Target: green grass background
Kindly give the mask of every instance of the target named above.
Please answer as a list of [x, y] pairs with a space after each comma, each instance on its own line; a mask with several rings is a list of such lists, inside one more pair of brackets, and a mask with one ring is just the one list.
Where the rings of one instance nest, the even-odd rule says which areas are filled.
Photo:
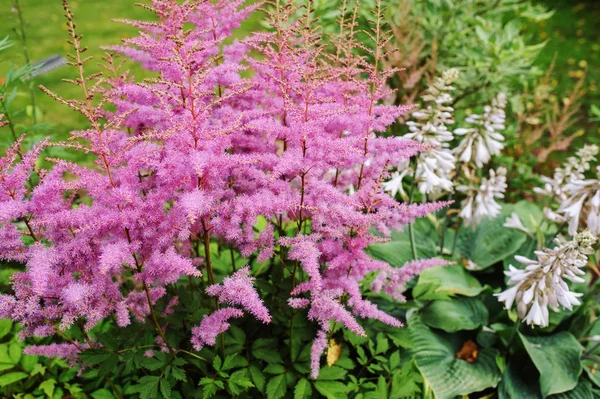
[[[553, 17], [545, 23], [527, 27], [543, 40], [549, 39], [547, 46], [537, 60], [537, 65], [543, 69], [547, 68], [554, 56], [558, 55], [553, 80], [559, 99], [567, 95], [576, 80], [573, 76], [580, 70], [586, 70], [588, 75], [586, 83], [587, 94], [584, 100], [584, 122], [577, 127], [585, 126], [586, 136], [599, 134], [597, 124], [587, 123], [589, 107], [594, 103], [600, 106], [600, 6], [600, 1], [537, 0], [556, 11]], [[100, 45], [120, 44], [120, 38], [134, 36], [137, 29], [113, 21], [114, 18], [147, 19], [152, 17], [150, 12], [134, 5], [137, 0], [71, 0], [71, 5], [76, 17], [78, 29], [84, 36], [84, 44], [89, 47], [88, 53], [96, 58], [86, 70], [90, 73], [102, 70], [95, 64], [103, 55]], [[32, 60], [36, 61], [55, 54], [63, 54], [69, 50], [61, 0], [19, 0], [25, 21], [29, 52]], [[50, 125], [47, 133], [55, 140], [66, 139], [68, 130], [85, 127], [85, 121], [82, 116], [51, 99], [43, 93], [38, 92], [36, 98], [43, 115], [42, 120]], [[0, 77], [13, 64], [23, 64], [23, 56], [14, 30], [18, 25], [17, 15], [12, 11], [13, 0], [1, 0], [0, 5], [0, 38], [8, 36], [15, 41], [14, 48], [0, 52]], [[62, 67], [35, 79], [34, 85], [42, 84], [65, 98], [81, 98], [80, 88], [61, 82], [61, 78], [73, 78], [75, 71], [69, 67]], [[5, 147], [9, 140], [10, 133], [6, 127], [0, 130], [0, 147]], [[26, 90], [21, 90], [15, 107], [29, 103], [29, 95]], [[28, 124], [28, 118], [23, 114], [16, 119], [22, 129]], [[256, 18], [244, 26], [242, 31], [257, 27]], [[134, 74], [143, 73], [132, 65]]]

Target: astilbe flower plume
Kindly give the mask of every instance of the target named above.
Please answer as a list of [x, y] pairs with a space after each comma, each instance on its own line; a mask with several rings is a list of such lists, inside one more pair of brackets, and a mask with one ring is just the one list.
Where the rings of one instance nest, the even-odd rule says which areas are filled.
[[[244, 257], [257, 252], [262, 261], [289, 246], [289, 264], [295, 264], [291, 307], [308, 309], [308, 318], [318, 323], [319, 331], [312, 357], [313, 375], [318, 374], [319, 357], [332, 321], [337, 321], [360, 335], [365, 333], [355, 317], [372, 317], [395, 326], [402, 324], [362, 297], [360, 283], [368, 272], [383, 270], [389, 282], [383, 283], [397, 299], [406, 278], [426, 266], [427, 262], [416, 264], [398, 275], [385, 263], [372, 260], [363, 250], [382, 238], [372, 234], [372, 227], [385, 235], [445, 206], [445, 202], [401, 205], [384, 193], [382, 186], [390, 164], [405, 161], [426, 147], [415, 141], [382, 138], [378, 136], [411, 107], [379, 104], [389, 93], [385, 82], [392, 72], [379, 71], [384, 39], [381, 4], [376, 11], [374, 65], [354, 54], [353, 46], [346, 43], [337, 60], [325, 55], [309, 9], [302, 18], [295, 20], [296, 9], [279, 1], [266, 9], [273, 31], [256, 33], [241, 41], [225, 42], [257, 4], [242, 9], [242, 1], [186, 2], [155, 0], [147, 7], [157, 14], [158, 22], [124, 21], [140, 29], [140, 35], [110, 49], [127, 56], [158, 75], [141, 83], [115, 70], [111, 57], [106, 58], [112, 77], [89, 88], [87, 79], [72, 82], [84, 88], [86, 100], [67, 102], [45, 89], [49, 94], [84, 114], [90, 121], [90, 129], [73, 132], [68, 146], [96, 155], [95, 167], [82, 166], [58, 159], [48, 171], [39, 171], [40, 184], [31, 191], [25, 185], [41, 147], [37, 147], [16, 164], [15, 148], [1, 160], [0, 233], [2, 240], [0, 257], [26, 263], [26, 270], [13, 276], [14, 295], [0, 296], [1, 315], [23, 323], [22, 336], [51, 335], [84, 319], [86, 332], [103, 319], [115, 314], [119, 326], [130, 324], [130, 314], [139, 322], [153, 321], [158, 340], [172, 350], [154, 307], [162, 300], [168, 310], [172, 305], [165, 286], [184, 277], [209, 279], [207, 294], [228, 306], [204, 317], [190, 335], [195, 349], [214, 344], [217, 336], [228, 329], [230, 321], [247, 312], [266, 324], [272, 319], [254, 287], [249, 267], [216, 284], [210, 261], [210, 243], [213, 239], [239, 250]], [[84, 74], [80, 36], [75, 32], [72, 13], [67, 12], [69, 32], [75, 45], [75, 66]], [[103, 102], [115, 105], [111, 113], [93, 102], [101, 93]], [[269, 226], [256, 233], [259, 219], [266, 220]], [[84, 193], [90, 201], [78, 202], [75, 192]]]

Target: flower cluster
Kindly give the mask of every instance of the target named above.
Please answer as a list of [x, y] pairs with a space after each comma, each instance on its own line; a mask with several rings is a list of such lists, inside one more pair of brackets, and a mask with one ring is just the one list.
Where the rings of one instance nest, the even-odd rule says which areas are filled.
[[[407, 277], [415, 274], [429, 263], [412, 266], [405, 276], [397, 276], [387, 263], [372, 260], [364, 248], [383, 239], [372, 232], [374, 228], [384, 236], [447, 204], [443, 203], [399, 204], [383, 192], [382, 183], [392, 162], [404, 162], [424, 149], [432, 157], [453, 157], [443, 143], [451, 134], [442, 126], [449, 122], [448, 99], [431, 106], [413, 127], [415, 140], [378, 137], [411, 107], [380, 104], [390, 94], [385, 82], [389, 74], [356, 55], [351, 45], [341, 52], [344, 62], [334, 62], [325, 54], [309, 12], [298, 20], [293, 6], [269, 14], [272, 31], [254, 34], [243, 40], [228, 40], [233, 32], [257, 5], [242, 8], [243, 0], [188, 2], [154, 0], [149, 8], [157, 14], [157, 22], [124, 21], [140, 29], [140, 35], [110, 49], [129, 57], [158, 76], [140, 83], [113, 68], [109, 87], [87, 86], [94, 76], [74, 82], [86, 92], [85, 101], [60, 100], [88, 117], [91, 128], [71, 133], [73, 140], [64, 145], [96, 155], [95, 165], [90, 167], [55, 159], [51, 169], [38, 172], [41, 182], [33, 190], [26, 184], [42, 145], [17, 160], [18, 142], [0, 162], [0, 258], [26, 263], [26, 269], [13, 277], [14, 295], [0, 296], [0, 317], [8, 317], [23, 324], [22, 336], [49, 336], [83, 322], [84, 337], [99, 321], [113, 316], [121, 328], [135, 321], [153, 323], [161, 346], [174, 352], [173, 343], [167, 340], [169, 323], [161, 323], [158, 305], [169, 315], [175, 305], [166, 286], [206, 278], [207, 303], [227, 306], [205, 316], [190, 334], [195, 349], [215, 344], [217, 335], [227, 330], [232, 320], [248, 313], [264, 323], [271, 322], [270, 313], [254, 288], [249, 266], [217, 283], [210, 253], [211, 242], [219, 242], [246, 257], [256, 254], [258, 262], [271, 259], [274, 267], [281, 268], [295, 287], [289, 302], [293, 308], [308, 308], [308, 318], [317, 322], [319, 330], [313, 351], [313, 376], [318, 373], [319, 357], [332, 321], [338, 321], [358, 334], [365, 334], [356, 317], [377, 319], [394, 326], [402, 324], [362, 297], [361, 282], [368, 272], [384, 270], [390, 282], [385, 284], [398, 299]], [[72, 56], [83, 77], [84, 56], [71, 14], [67, 7], [68, 29], [76, 52]], [[449, 72], [429, 94], [431, 102], [456, 78]], [[433, 149], [416, 131], [439, 136], [439, 148]], [[440, 163], [432, 166], [436, 174], [447, 166]], [[101, 104], [113, 105], [107, 112]], [[422, 170], [424, 185], [428, 171]]]
[[598, 239], [590, 232], [586, 231], [575, 234], [572, 241], [556, 240], [557, 245], [553, 249], [545, 248], [540, 251], [536, 251], [536, 260], [531, 260], [522, 256], [514, 256], [518, 261], [525, 265], [525, 269], [518, 269], [511, 265], [505, 273], [509, 278], [508, 285], [513, 286], [495, 296], [509, 309], [516, 303], [518, 316], [529, 324], [545, 327], [549, 325], [549, 316], [548, 307], [554, 311], [559, 311], [559, 305], [570, 310], [581, 303], [577, 300], [582, 294], [572, 292], [565, 280], [573, 282], [585, 282], [580, 276], [586, 273], [581, 268], [587, 264], [587, 256], [593, 252], [592, 248]]
[[474, 126], [469, 128], [461, 128], [454, 130], [454, 134], [460, 136], [465, 136], [453, 152], [462, 163], [467, 163], [473, 161], [479, 169], [489, 162], [492, 156], [499, 154], [504, 147], [504, 137], [500, 132], [505, 129], [505, 114], [504, 109], [506, 105], [506, 97], [504, 93], [499, 93], [493, 100], [491, 105], [485, 106], [483, 115], [473, 114], [469, 115], [464, 121]]
[[544, 213], [549, 220], [559, 223], [568, 223], [568, 232], [572, 235], [579, 230], [581, 224], [596, 235], [600, 235], [600, 167], [596, 165], [596, 174], [594, 178], [586, 179], [586, 174], [591, 168], [591, 162], [595, 161], [599, 150], [597, 145], [586, 145], [577, 152], [576, 157], [571, 157], [560, 167], [555, 169], [553, 177], [542, 177], [543, 187], [533, 189], [536, 193], [548, 196], [559, 201], [559, 208], [555, 212], [546, 206]]
[[500, 199], [504, 197], [504, 193], [507, 187], [506, 178], [506, 168], [501, 167], [496, 170], [490, 169], [489, 174], [489, 178], [483, 178], [481, 184], [477, 186], [470, 185], [470, 186], [463, 185], [456, 188], [457, 191], [466, 193], [466, 198], [461, 202], [462, 208], [458, 216], [462, 217], [465, 226], [476, 227], [485, 217], [494, 218], [501, 212], [501, 205], [496, 202], [496, 199]]

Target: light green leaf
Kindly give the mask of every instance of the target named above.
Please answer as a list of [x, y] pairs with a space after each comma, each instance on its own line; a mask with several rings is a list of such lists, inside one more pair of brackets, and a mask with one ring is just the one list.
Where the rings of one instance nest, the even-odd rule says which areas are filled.
[[567, 332], [561, 332], [548, 336], [530, 337], [518, 333], [524, 346], [531, 359], [540, 373], [540, 380], [541, 390], [543, 397], [572, 390], [577, 384], [582, 368], [580, 359], [583, 349], [575, 337]]
[[447, 332], [454, 332], [462, 330], [473, 330], [487, 323], [488, 316], [488, 312], [482, 301], [476, 298], [459, 297], [451, 300], [438, 300], [433, 302], [421, 310], [421, 317], [424, 323], [435, 328], [441, 329]]
[[91, 394], [92, 398], [95, 399], [115, 399], [114, 395], [108, 390], [103, 388], [92, 393]]
[[250, 388], [255, 386], [248, 377], [246, 370], [239, 370], [230, 375], [228, 382], [228, 386], [231, 393], [236, 396], [248, 390]]
[[450, 266], [438, 267], [424, 270], [420, 275], [417, 283], [413, 290], [413, 295], [416, 299], [423, 300], [448, 299], [455, 295], [460, 295], [472, 297], [477, 295], [483, 291], [483, 289], [477, 279], [470, 275], [464, 268], [459, 265], [454, 265]]
[[573, 390], [563, 393], [552, 395], [547, 398], [549, 399], [593, 399], [592, 389], [589, 381], [581, 379], [577, 385]]
[[260, 369], [254, 365], [249, 366], [249, 371], [253, 382], [257, 389], [261, 392], [263, 392], [265, 387], [265, 379], [264, 375]]
[[12, 321], [8, 319], [0, 319], [0, 339], [7, 335], [11, 330], [12, 328]]
[[12, 384], [28, 377], [28, 374], [21, 372], [12, 372], [0, 376], [0, 387], [1, 387]]
[[298, 381], [294, 390], [294, 399], [308, 399], [311, 397], [312, 391], [311, 385], [309, 381], [307, 379], [303, 378]]
[[50, 379], [43, 381], [39, 386], [39, 387], [48, 397], [52, 397], [55, 389], [56, 384], [56, 380], [54, 379]]
[[489, 348], [478, 348], [476, 360], [472, 363], [457, 358], [456, 354], [460, 351], [464, 343], [464, 338], [460, 335], [441, 332], [433, 332], [421, 321], [418, 314], [413, 314], [409, 319], [409, 328], [414, 344], [414, 358], [418, 368], [438, 399], [451, 399], [457, 396], [466, 395], [496, 386], [500, 380], [500, 371], [496, 363], [497, 350]]
[[315, 389], [322, 395], [329, 399], [338, 399], [347, 398], [346, 387], [343, 383], [336, 381], [316, 381], [314, 384]]

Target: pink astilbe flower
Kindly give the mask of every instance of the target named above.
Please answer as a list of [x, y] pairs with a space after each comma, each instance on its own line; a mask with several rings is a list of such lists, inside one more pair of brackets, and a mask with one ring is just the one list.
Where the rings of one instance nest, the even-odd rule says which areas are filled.
[[220, 303], [224, 303], [230, 305], [239, 305], [264, 323], [270, 323], [271, 319], [268, 309], [264, 305], [253, 286], [254, 278], [249, 275], [250, 271], [248, 266], [237, 271], [230, 277], [225, 278], [222, 284], [211, 285], [205, 289], [208, 295], [218, 297]]
[[244, 313], [240, 310], [235, 308], [222, 308], [209, 315], [205, 316], [202, 320], [199, 326], [192, 329], [192, 336], [191, 341], [195, 350], [199, 351], [206, 345], [213, 346], [216, 342], [216, 337], [227, 330], [230, 326], [229, 319], [242, 317]]
[[77, 363], [79, 353], [89, 348], [89, 344], [77, 343], [79, 344], [69, 343], [64, 343], [58, 344], [55, 343], [47, 345], [35, 345], [24, 348], [23, 353], [27, 355], [35, 355], [53, 358], [54, 357], [66, 360], [69, 365], [73, 368]]
[[451, 265], [452, 262], [435, 258], [433, 259], [421, 259], [408, 262], [401, 268], [397, 268], [389, 267], [381, 271], [374, 280], [371, 285], [372, 291], [378, 293], [382, 291], [401, 303], [407, 301], [403, 294], [406, 289], [406, 283], [426, 269], [434, 267]]
[[[72, 132], [67, 146], [95, 155], [95, 165], [79, 165], [55, 158], [49, 170], [35, 170], [35, 163], [45, 143], [41, 143], [18, 162], [20, 143], [15, 144], [0, 161], [0, 258], [25, 263], [25, 270], [12, 276], [13, 295], [0, 295], [0, 314], [22, 324], [21, 336], [49, 336], [80, 321], [88, 331], [104, 319], [115, 317], [119, 327], [152, 321], [156, 342], [169, 351], [170, 324], [161, 319], [174, 311], [172, 287], [202, 278], [212, 282], [201, 302], [217, 297], [220, 303], [241, 307], [265, 324], [272, 316], [254, 288], [249, 266], [228, 277], [214, 276], [210, 261], [211, 246], [228, 247], [246, 257], [284, 268], [293, 263], [290, 307], [307, 310], [307, 317], [320, 327], [313, 351], [313, 375], [318, 374], [318, 358], [324, 347], [323, 340], [334, 320], [361, 336], [365, 333], [357, 318], [372, 318], [396, 327], [402, 324], [362, 297], [361, 282], [370, 272], [379, 272], [378, 287], [401, 301], [405, 281], [430, 264], [425, 260], [398, 271], [370, 258], [364, 249], [449, 203], [399, 204], [382, 190], [391, 165], [400, 164], [427, 148], [416, 141], [382, 137], [391, 125], [413, 107], [381, 104], [390, 93], [385, 82], [395, 71], [381, 71], [379, 62], [370, 65], [368, 58], [356, 55], [358, 46], [351, 35], [335, 60], [327, 54], [309, 11], [298, 20], [292, 6], [268, 17], [272, 30], [231, 42], [232, 32], [260, 3], [244, 8], [241, 0], [182, 2], [153, 0], [151, 8], [158, 16], [153, 22], [123, 21], [139, 29], [140, 34], [111, 49], [126, 56], [154, 72], [155, 77], [138, 83], [127, 73], [111, 73], [104, 86], [87, 87], [88, 80], [81, 81], [88, 99], [65, 101], [90, 119], [90, 128]], [[228, 306], [204, 317], [191, 334], [195, 349], [214, 344], [217, 336], [228, 329], [230, 319], [242, 317], [243, 310]], [[386, 35], [377, 28], [374, 59], [381, 60]], [[34, 170], [40, 179], [33, 190], [27, 181]], [[68, 26], [73, 40], [79, 41], [72, 24]], [[107, 111], [94, 103], [111, 104]]]

